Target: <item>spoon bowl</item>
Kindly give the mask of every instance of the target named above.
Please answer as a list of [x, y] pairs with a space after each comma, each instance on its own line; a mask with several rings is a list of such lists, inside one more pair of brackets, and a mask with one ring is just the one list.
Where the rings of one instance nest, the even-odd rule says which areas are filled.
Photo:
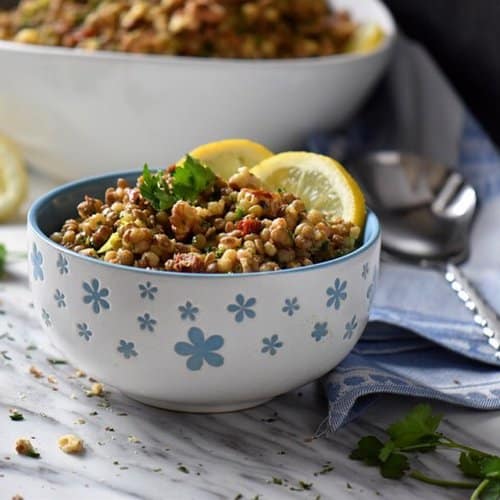
[[386, 251], [411, 260], [451, 260], [458, 262], [466, 259], [468, 253], [469, 231], [477, 205], [477, 198], [474, 188], [457, 172], [442, 165], [411, 154], [391, 151], [382, 151], [369, 154], [351, 166], [350, 170], [365, 192], [367, 202], [380, 216], [383, 221], [383, 233], [382, 240]]

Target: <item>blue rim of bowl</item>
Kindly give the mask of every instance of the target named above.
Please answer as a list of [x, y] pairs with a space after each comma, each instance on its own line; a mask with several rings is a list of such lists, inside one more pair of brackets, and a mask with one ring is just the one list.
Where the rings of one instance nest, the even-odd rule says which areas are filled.
[[[40, 228], [37, 221], [37, 214], [42, 207], [53, 198], [64, 193], [70, 193], [73, 189], [89, 183], [94, 183], [105, 180], [108, 184], [103, 184], [103, 191], [120, 177], [140, 176], [141, 170], [129, 170], [118, 172], [111, 172], [97, 176], [88, 177], [62, 185], [51, 190], [37, 199], [30, 207], [27, 217], [28, 228], [32, 229], [44, 242], [59, 252], [71, 257], [91, 263], [114, 269], [118, 269], [129, 272], [133, 272], [149, 276], [172, 276], [186, 278], [197, 278], [201, 277], [213, 279], [242, 278], [305, 272], [337, 265], [347, 261], [364, 253], [379, 241], [381, 233], [380, 221], [373, 211], [368, 210], [366, 221], [370, 217], [374, 222], [373, 231], [368, 240], [350, 253], [334, 259], [306, 266], [289, 269], [282, 269], [275, 271], [268, 271], [245, 273], [188, 273], [139, 268], [109, 263], [104, 261], [79, 254], [51, 240]], [[366, 230], [366, 224], [362, 231]]]

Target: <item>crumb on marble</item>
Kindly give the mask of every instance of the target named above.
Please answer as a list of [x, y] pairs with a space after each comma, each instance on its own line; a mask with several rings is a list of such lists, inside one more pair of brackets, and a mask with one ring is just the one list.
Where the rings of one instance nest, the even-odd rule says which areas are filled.
[[86, 376], [86, 373], [80, 369], [77, 369], [74, 374], [74, 377], [77, 378], [82, 378]]
[[70, 454], [76, 454], [81, 453], [84, 449], [84, 443], [82, 439], [71, 434], [61, 436], [58, 440], [58, 445], [61, 450], [65, 453]]
[[74, 424], [78, 424], [81, 425], [86, 423], [86, 420], [82, 418], [78, 418], [78, 419], [74, 421]]
[[11, 500], [24, 500], [24, 497], [19, 494], [15, 494], [12, 498]]
[[86, 393], [88, 397], [97, 396], [102, 396], [104, 392], [104, 387], [102, 383], [94, 382], [91, 387]]
[[128, 437], [128, 441], [132, 443], [140, 443], [141, 441], [137, 437], [133, 435], [129, 435]]
[[29, 373], [35, 377], [35, 378], [39, 378], [43, 377], [43, 374], [41, 370], [34, 365], [31, 365], [29, 369]]
[[16, 440], [15, 447], [16, 452], [21, 455], [27, 456], [33, 458], [39, 458], [40, 454], [35, 451], [31, 442], [28, 438], [22, 437]]
[[57, 384], [57, 379], [53, 375], [49, 375], [47, 378], [47, 381], [52, 384]]

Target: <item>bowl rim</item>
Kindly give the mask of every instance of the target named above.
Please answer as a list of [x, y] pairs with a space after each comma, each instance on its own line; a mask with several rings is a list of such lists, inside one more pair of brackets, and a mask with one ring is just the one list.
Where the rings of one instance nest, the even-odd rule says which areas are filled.
[[27, 228], [32, 230], [43, 242], [59, 253], [99, 266], [103, 266], [113, 269], [142, 274], [146, 276], [161, 276], [180, 277], [184, 279], [202, 278], [217, 279], [240, 278], [254, 278], [262, 276], [289, 274], [311, 271], [341, 264], [366, 252], [379, 241], [381, 233], [380, 221], [373, 211], [368, 208], [364, 231], [365, 232], [368, 222], [374, 226], [367, 240], [360, 246], [348, 254], [326, 261], [301, 267], [271, 271], [236, 273], [189, 273], [140, 268], [110, 263], [83, 255], [77, 253], [55, 242], [43, 232], [38, 223], [38, 212], [53, 199], [65, 193], [70, 193], [76, 188], [83, 187], [88, 184], [102, 183], [104, 191], [111, 181], [116, 181], [120, 177], [140, 176], [141, 170], [134, 169], [118, 172], [110, 172], [95, 176], [87, 177], [61, 185], [49, 191], [34, 201], [30, 207], [27, 216]]
[[387, 18], [389, 30], [385, 30], [384, 40], [373, 50], [367, 53], [345, 53], [314, 57], [305, 57], [281, 59], [246, 59], [207, 57], [181, 56], [162, 54], [139, 54], [116, 51], [103, 50], [89, 51], [84, 49], [55, 46], [25, 44], [12, 41], [0, 40], [0, 51], [37, 55], [45, 54], [50, 56], [72, 58], [105, 62], [113, 61], [122, 62], [137, 62], [141, 64], [186, 65], [198, 65], [203, 68], [210, 69], [224, 67], [228, 68], [235, 67], [246, 67], [253, 70], [257, 67], [261, 69], [268, 69], [310, 66], [314, 67], [360, 61], [373, 58], [391, 49], [397, 36], [397, 28], [395, 20], [390, 10], [381, 0], [372, 0], [377, 9]]

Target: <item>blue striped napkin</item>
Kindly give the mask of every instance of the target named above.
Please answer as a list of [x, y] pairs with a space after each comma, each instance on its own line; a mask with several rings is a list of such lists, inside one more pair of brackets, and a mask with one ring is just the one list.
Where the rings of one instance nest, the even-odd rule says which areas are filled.
[[[329, 403], [328, 425], [333, 431], [356, 417], [382, 392], [437, 399], [479, 409], [500, 409], [500, 360], [470, 313], [458, 299], [442, 275], [434, 271], [401, 264], [383, 263], [368, 326], [361, 339], [349, 356], [322, 380]], [[400, 39], [393, 62], [385, 80], [359, 115], [345, 130], [334, 134], [313, 135], [309, 142], [309, 149], [331, 155], [345, 161], [352, 155], [375, 149], [392, 148], [415, 152], [456, 167], [476, 187], [480, 201], [480, 210], [471, 235], [471, 256], [462, 268], [470, 280], [496, 309], [500, 312], [500, 230], [498, 224], [500, 209], [500, 156], [489, 138], [459, 100], [452, 88], [424, 50], [408, 40]]]

